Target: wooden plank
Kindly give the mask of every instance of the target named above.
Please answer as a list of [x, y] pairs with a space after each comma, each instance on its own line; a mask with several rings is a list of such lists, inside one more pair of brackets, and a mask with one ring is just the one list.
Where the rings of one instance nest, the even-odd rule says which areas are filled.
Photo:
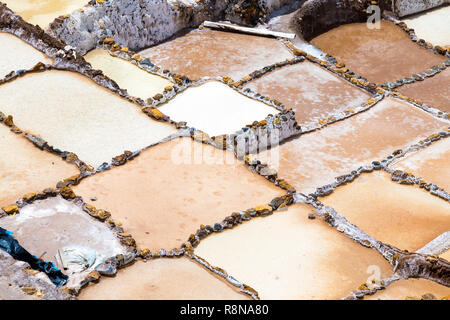
[[266, 29], [252, 28], [229, 24], [224, 23], [220, 23], [208, 21], [204, 21], [203, 26], [223, 30], [232, 30], [251, 34], [264, 36], [268, 36], [284, 38], [293, 39], [295, 38], [295, 34], [291, 33], [286, 33], [274, 31]]

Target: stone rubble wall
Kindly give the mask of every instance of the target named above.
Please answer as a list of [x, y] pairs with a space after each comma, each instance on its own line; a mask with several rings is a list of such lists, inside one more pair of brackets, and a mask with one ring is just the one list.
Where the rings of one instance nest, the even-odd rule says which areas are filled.
[[399, 17], [403, 17], [409, 15], [427, 10], [438, 7], [445, 4], [450, 4], [450, 0], [393, 0], [393, 7], [394, 13], [398, 15]]
[[83, 8], [74, 12], [70, 15], [57, 18], [50, 24], [47, 30], [55, 38], [64, 40], [68, 44], [76, 48], [79, 53], [83, 54], [96, 47], [99, 40], [106, 37], [112, 38], [123, 47], [127, 47], [135, 51], [157, 44], [171, 37], [183, 29], [196, 27], [206, 20], [229, 20], [236, 23], [249, 25], [254, 24], [269, 11], [274, 11], [292, 0], [184, 0], [144, 0], [140, 1], [118, 0], [110, 0], [102, 3], [91, 1]]

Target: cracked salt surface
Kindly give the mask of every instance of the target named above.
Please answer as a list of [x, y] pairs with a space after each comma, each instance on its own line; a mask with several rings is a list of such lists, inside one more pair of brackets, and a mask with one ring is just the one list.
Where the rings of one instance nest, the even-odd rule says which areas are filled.
[[0, 96], [3, 112], [13, 115], [16, 125], [24, 130], [28, 130], [41, 137], [56, 148], [77, 154], [80, 159], [93, 166], [98, 166], [105, 162], [111, 162], [112, 158], [121, 154], [126, 150], [135, 151], [148, 146], [176, 132], [175, 128], [168, 124], [152, 120], [141, 112], [138, 106], [119, 97], [104, 88], [97, 85], [91, 80], [79, 74], [66, 71], [53, 71], [31, 74], [0, 86]]
[[191, 87], [176, 96], [167, 103], [158, 108], [159, 110], [170, 117], [173, 121], [186, 121], [188, 126], [201, 130], [212, 136], [224, 134], [231, 134], [250, 124], [255, 121], [260, 121], [265, 119], [270, 114], [274, 115], [278, 113], [278, 110], [264, 103], [245, 96], [223, 83], [216, 81], [209, 81], [197, 87]]

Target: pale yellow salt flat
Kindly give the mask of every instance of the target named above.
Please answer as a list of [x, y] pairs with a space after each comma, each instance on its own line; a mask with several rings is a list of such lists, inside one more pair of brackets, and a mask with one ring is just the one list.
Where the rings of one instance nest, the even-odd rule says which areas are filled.
[[449, 167], [450, 161], [450, 139], [444, 139], [434, 143], [430, 146], [417, 152], [411, 154], [392, 166], [392, 168], [409, 172], [418, 177], [423, 178], [426, 182], [435, 184], [448, 191], [450, 190], [450, 171]]
[[448, 261], [450, 261], [450, 249], [448, 250], [447, 250], [444, 252], [440, 254], [439, 253], [439, 257], [440, 257], [447, 260]]
[[330, 206], [352, 223], [376, 239], [401, 249], [406, 249], [413, 252], [421, 248], [438, 236], [450, 229], [450, 204], [422, 189], [416, 186], [404, 185], [391, 181], [389, 174], [381, 171], [369, 174], [363, 174], [351, 183], [337, 188], [332, 194], [321, 199], [324, 204]]
[[247, 97], [232, 89], [225, 84], [217, 81], [210, 81], [197, 87], [192, 87], [181, 93], [166, 104], [162, 105], [159, 109], [165, 114], [175, 121], [186, 121], [188, 126], [194, 127], [207, 133], [211, 136], [234, 133], [246, 125], [256, 121], [261, 121], [269, 114], [275, 114], [279, 112], [276, 109], [256, 100]]
[[0, 123], [0, 207], [6, 206], [18, 200], [27, 193], [34, 192], [41, 192], [44, 188], [55, 187], [57, 182], [64, 179], [79, 173], [77, 167], [66, 162], [59, 157], [46, 151], [41, 151], [25, 138], [13, 133], [4, 125]]
[[331, 227], [319, 218], [312, 220], [308, 219], [308, 214], [313, 210], [308, 205], [291, 205], [287, 211], [277, 212], [268, 217], [257, 218], [222, 233], [216, 233], [203, 240], [196, 249], [195, 253], [213, 265], [224, 269], [235, 278], [257, 290], [262, 299], [339, 299], [346, 296], [379, 272], [381, 278], [392, 274], [392, 269], [382, 256], [374, 250], [360, 245]]
[[2, 78], [11, 71], [15, 71], [21, 69], [30, 69], [39, 62], [42, 62], [46, 64], [50, 64], [54, 61], [42, 53], [14, 35], [8, 33], [0, 32], [0, 41], [1, 45], [0, 56], [0, 78]]
[[79, 74], [65, 71], [49, 71], [42, 73], [30, 74], [14, 81], [0, 86], [0, 96], [3, 112], [13, 114], [16, 125], [22, 129], [27, 130], [39, 135], [50, 144], [62, 150], [76, 153], [80, 159], [94, 166], [98, 166], [104, 162], [110, 162], [112, 157], [122, 154], [124, 150], [135, 151], [154, 143], [175, 132], [175, 128], [165, 123], [152, 120], [142, 113], [136, 105], [121, 98], [104, 88], [97, 85], [89, 79]]
[[16, 13], [22, 16], [24, 20], [32, 24], [37, 24], [43, 29], [57, 17], [65, 14], [69, 14], [77, 9], [81, 8], [89, 2], [88, 0], [2, 0], [8, 7]]
[[103, 70], [104, 74], [114, 80], [122, 89], [126, 89], [130, 95], [144, 99], [152, 97], [158, 93], [162, 93], [165, 87], [174, 85], [172, 82], [162, 77], [146, 72], [133, 64], [120, 58], [114, 57], [107, 52], [101, 49], [94, 49], [84, 56], [85, 60], [91, 64], [96, 69]]
[[107, 277], [103, 277], [98, 284], [94, 284], [87, 287], [82, 290], [78, 298], [82, 300], [159, 300], [172, 299], [176, 300], [180, 299], [209, 300], [219, 299], [228, 300], [248, 299], [246, 295], [237, 292], [223, 280], [217, 279], [215, 275], [205, 269], [195, 262], [187, 258], [180, 258], [151, 260], [145, 263], [141, 261], [136, 262], [132, 265], [120, 270], [115, 277], [111, 278]]
[[420, 38], [432, 43], [433, 45], [448, 46], [450, 45], [450, 6], [443, 7], [415, 15], [407, 19], [403, 20], [407, 25], [410, 28], [414, 29], [417, 36]]
[[400, 280], [393, 283], [389, 285], [386, 289], [379, 291], [375, 294], [371, 296], [367, 296], [363, 299], [368, 300], [404, 300], [414, 298], [420, 298], [426, 294], [430, 294], [434, 295], [438, 300], [446, 296], [450, 295], [450, 288], [444, 286], [429, 280], [423, 279], [408, 279], [406, 280]]

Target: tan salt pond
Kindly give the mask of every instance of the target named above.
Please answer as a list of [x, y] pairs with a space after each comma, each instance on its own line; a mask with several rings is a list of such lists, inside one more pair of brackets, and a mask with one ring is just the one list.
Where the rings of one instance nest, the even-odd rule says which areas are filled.
[[241, 163], [236, 161], [231, 153], [195, 142], [188, 138], [182, 138], [149, 148], [133, 160], [125, 165], [95, 175], [83, 181], [73, 189], [87, 201], [95, 196], [98, 200], [91, 203], [97, 207], [110, 211], [114, 220], [122, 222], [126, 231], [133, 235], [139, 247], [147, 247], [153, 250], [177, 248], [188, 239], [189, 235], [196, 232], [201, 224], [213, 224], [221, 221], [235, 211], [245, 210], [255, 206], [268, 203], [274, 198], [284, 194], [283, 190], [278, 188], [260, 176], [251, 172]]
[[135, 151], [152, 144], [175, 132], [175, 128], [168, 124], [152, 120], [140, 111], [138, 106], [123, 99], [106, 89], [97, 85], [89, 79], [79, 74], [65, 71], [48, 71], [41, 73], [30, 74], [18, 79], [0, 86], [0, 96], [3, 112], [12, 114], [17, 126], [40, 136], [50, 144], [62, 150], [76, 153], [80, 159], [94, 166], [98, 166], [105, 162], [110, 162], [112, 157], [122, 154], [124, 150]]
[[429, 280], [423, 279], [408, 279], [406, 280], [399, 280], [389, 285], [386, 289], [379, 291], [375, 294], [371, 296], [367, 296], [363, 299], [368, 300], [404, 300], [413, 298], [420, 298], [426, 294], [433, 294], [437, 299], [441, 299], [446, 296], [450, 296], [450, 288], [444, 286]]
[[248, 299], [246, 295], [237, 292], [230, 286], [205, 269], [195, 262], [186, 257], [181, 258], [151, 260], [145, 263], [141, 261], [135, 262], [133, 265], [120, 270], [114, 278], [103, 277], [98, 284], [91, 285], [83, 289], [78, 297], [81, 300], [171, 300], [237, 300]]
[[148, 57], [154, 63], [173, 72], [183, 74], [192, 79], [196, 79], [206, 76], [214, 77], [219, 76], [230, 76], [236, 81], [256, 70], [292, 57], [292, 55], [282, 43], [275, 39], [271, 38], [205, 29], [201, 31], [197, 29], [177, 38], [139, 52], [143, 56]]
[[249, 83], [245, 86], [263, 95], [266, 95], [281, 102], [288, 108], [293, 108], [296, 113], [296, 118], [299, 123], [303, 123], [311, 121], [317, 121], [320, 119], [327, 118], [330, 113], [338, 111], [342, 111], [359, 106], [370, 98], [369, 94], [351, 85], [334, 75], [309, 62], [304, 62], [290, 66], [283, 67]]
[[418, 37], [432, 43], [433, 45], [450, 46], [450, 6], [446, 6], [415, 15], [403, 20], [407, 25], [408, 27], [413, 29]]
[[19, 15], [26, 21], [32, 24], [37, 24], [43, 29], [55, 19], [59, 16], [67, 14], [81, 8], [89, 2], [88, 0], [2, 0], [9, 8]]
[[51, 64], [53, 61], [48, 57], [30, 45], [14, 35], [8, 33], [0, 32], [0, 42], [2, 45], [2, 50], [0, 50], [0, 78], [2, 78], [12, 71], [23, 69], [30, 69], [39, 62], [42, 62], [46, 64]]
[[244, 127], [248, 124], [265, 119], [270, 114], [277, 114], [278, 110], [264, 103], [245, 96], [231, 88], [225, 84], [217, 81], [210, 81], [197, 87], [192, 87], [177, 95], [174, 99], [158, 108], [165, 114], [175, 121], [186, 121], [188, 126], [194, 127], [207, 133], [211, 136], [234, 133]]
[[13, 133], [4, 125], [0, 123], [0, 151], [1, 155], [0, 160], [0, 207], [8, 205], [18, 200], [27, 193], [34, 192], [39, 192], [46, 188], [55, 187], [57, 182], [64, 179], [79, 173], [77, 166], [66, 163], [59, 157], [51, 153], [40, 150], [23, 137]]
[[443, 111], [450, 113], [450, 69], [446, 69], [440, 73], [423, 81], [421, 81], [405, 85], [397, 89], [399, 92], [408, 97], [413, 98], [427, 104], [428, 105]]
[[401, 249], [406, 249], [413, 252], [421, 248], [436, 237], [450, 229], [450, 204], [420, 188], [416, 186], [404, 185], [391, 181], [389, 174], [384, 172], [376, 172], [369, 174], [364, 174], [351, 183], [338, 188], [330, 195], [321, 199], [323, 203], [334, 208], [338, 213], [370, 235], [381, 241]]
[[77, 248], [93, 250], [97, 258], [95, 264], [100, 263], [103, 259], [120, 254], [124, 254], [124, 249], [117, 238], [107, 225], [91, 217], [78, 206], [58, 196], [58, 197], [37, 201], [20, 209], [20, 213], [12, 217], [10, 216], [2, 218], [0, 221], [2, 228], [12, 231], [14, 236], [24, 248], [32, 254], [39, 257], [44, 253], [43, 259], [47, 261], [52, 261], [58, 266], [56, 257], [58, 249], [69, 248]]
[[195, 253], [213, 265], [222, 268], [234, 277], [257, 290], [262, 299], [339, 299], [345, 297], [364, 283], [375, 273], [371, 270], [377, 270], [382, 278], [392, 274], [392, 269], [380, 254], [355, 242], [331, 227], [319, 218], [312, 220], [308, 219], [308, 214], [314, 210], [307, 205], [291, 205], [287, 211], [277, 212], [268, 217], [254, 219], [228, 231], [212, 235], [201, 242]]
[[311, 43], [329, 54], [344, 62], [349, 69], [358, 74], [365, 77], [371, 82], [382, 83], [389, 81], [394, 81], [399, 78], [409, 77], [413, 74], [422, 72], [434, 65], [442, 63], [445, 59], [445, 57], [435, 54], [430, 50], [424, 48], [413, 42], [405, 32], [390, 22], [382, 20], [380, 29], [368, 29], [365, 23], [358, 23], [343, 25], [329, 31], [313, 39]]
[[91, 64], [95, 69], [99, 69], [103, 71], [105, 75], [114, 80], [122, 89], [126, 89], [130, 95], [144, 99], [152, 97], [158, 93], [162, 93], [165, 87], [173, 85], [172, 82], [162, 77], [146, 72], [133, 64], [120, 58], [114, 57], [107, 52], [101, 49], [94, 49], [84, 56], [85, 60]]
[[439, 257], [440, 257], [447, 260], [448, 261], [450, 261], [450, 249], [446, 251], [440, 254], [439, 253]]
[[427, 113], [401, 101], [390, 98], [386, 98], [367, 111], [349, 118], [342, 122], [335, 123], [321, 130], [306, 134], [270, 150], [260, 153], [258, 157], [263, 161], [278, 169], [278, 176], [287, 180], [300, 192], [312, 192], [318, 187], [334, 182], [335, 177], [349, 173], [362, 165], [367, 165], [376, 160], [382, 160], [396, 150], [417, 143], [419, 139], [437, 132], [446, 128], [448, 123], [434, 118]]
[[450, 139], [446, 139], [434, 143], [430, 146], [406, 157], [399, 162], [391, 166], [393, 168], [402, 170], [414, 174], [415, 176], [423, 178], [428, 183], [433, 183], [446, 190], [450, 190], [450, 170], [448, 169], [450, 156]]

